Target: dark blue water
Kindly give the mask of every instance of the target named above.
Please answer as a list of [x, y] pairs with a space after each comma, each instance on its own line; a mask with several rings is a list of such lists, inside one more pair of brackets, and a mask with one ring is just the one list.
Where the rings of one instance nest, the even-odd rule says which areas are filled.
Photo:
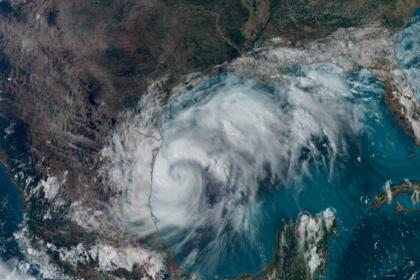
[[1, 163], [0, 165], [0, 238], [0, 279], [8, 279], [12, 280], [27, 279], [50, 279], [48, 273], [45, 268], [28, 257], [24, 249], [16, 240], [13, 234], [20, 230], [20, 226], [24, 220], [24, 212], [22, 208], [22, 200], [21, 195], [16, 186], [15, 186], [6, 169]]
[[[358, 89], [371, 95], [378, 108], [376, 117], [367, 119], [365, 125], [372, 129], [360, 136], [360, 145], [350, 146], [350, 152], [348, 158], [339, 159], [342, 167], [332, 180], [321, 173], [315, 178], [303, 178], [304, 190], [298, 194], [289, 193], [290, 203], [286, 209], [279, 215], [291, 221], [301, 209], [311, 213], [317, 213], [328, 207], [336, 208], [336, 216], [340, 219], [339, 241], [330, 243], [331, 258], [329, 264], [327, 279], [384, 279], [392, 276], [398, 279], [411, 278], [420, 268], [420, 247], [416, 245], [419, 232], [420, 212], [407, 213], [401, 216], [396, 216], [391, 208], [384, 208], [373, 212], [365, 209], [372, 204], [372, 198], [381, 191], [387, 180], [391, 180], [395, 184], [402, 183], [405, 179], [414, 180], [420, 180], [420, 157], [408, 158], [410, 153], [419, 151], [415, 146], [413, 140], [405, 135], [401, 127], [398, 127], [382, 101], [383, 97], [383, 88], [372, 78], [361, 77], [359, 71], [348, 77], [349, 84], [360, 83]], [[277, 203], [283, 203], [280, 197]]]
[[[405, 179], [420, 181], [420, 156], [409, 158], [410, 154], [420, 152], [411, 138], [405, 135], [403, 129], [397, 125], [384, 103], [384, 87], [367, 70], [361, 69], [345, 78], [352, 92], [358, 92], [350, 99], [357, 108], [361, 106], [369, 109], [363, 122], [364, 130], [357, 137], [346, 139], [347, 153], [339, 156], [334, 163], [333, 172], [329, 163], [318, 164], [314, 163], [309, 167], [311, 176], [301, 176], [291, 181], [290, 185], [283, 186], [277, 193], [266, 198], [262, 212], [266, 218], [262, 223], [258, 243], [260, 250], [241, 251], [241, 254], [233, 255], [234, 245], [226, 249], [232, 257], [231, 261], [223, 259], [217, 265], [220, 274], [209, 278], [222, 278], [245, 273], [255, 273], [272, 261], [272, 254], [275, 250], [275, 238], [278, 228], [287, 223], [296, 221], [301, 213], [315, 215], [330, 207], [335, 209], [335, 214], [340, 221], [339, 240], [330, 242], [330, 260], [328, 266], [327, 279], [409, 279], [420, 279], [420, 210], [397, 216], [391, 207], [385, 207], [374, 212], [366, 210], [372, 203], [373, 197], [380, 192], [385, 184], [390, 180], [392, 184], [401, 184]], [[398, 39], [397, 58], [407, 78], [420, 97], [420, 14], [417, 10], [415, 20], [406, 27]], [[200, 263], [190, 270], [202, 276], [206, 275], [206, 271], [200, 271]], [[401, 201], [407, 208], [411, 208], [411, 201], [404, 197]], [[174, 255], [181, 261], [188, 252]], [[290, 76], [299, 75], [290, 72]]]
[[[413, 140], [405, 135], [402, 128], [398, 126], [383, 102], [384, 89], [372, 76], [366, 75], [366, 71], [358, 71], [347, 78], [348, 84], [360, 92], [364, 92], [364, 96], [377, 110], [370, 112], [370, 116], [365, 121], [366, 132], [360, 135], [358, 140], [348, 141], [349, 147], [348, 155], [338, 158], [336, 163], [337, 169], [332, 177], [329, 173], [329, 168], [314, 169], [310, 178], [304, 176], [285, 191], [280, 191], [275, 198], [267, 199], [266, 211], [272, 213], [272, 219], [268, 221], [262, 232], [263, 245], [267, 251], [275, 251], [274, 241], [276, 230], [287, 222], [295, 221], [301, 212], [314, 215], [329, 207], [333, 207], [340, 222], [340, 240], [330, 242], [331, 257], [328, 268], [327, 279], [384, 279], [391, 276], [397, 279], [408, 279], [420, 269], [420, 246], [416, 240], [420, 235], [420, 212], [416, 211], [399, 216], [395, 215], [391, 208], [384, 208], [373, 212], [365, 209], [372, 204], [372, 198], [381, 191], [386, 182], [390, 180], [396, 185], [406, 180], [420, 180], [420, 157], [408, 158], [411, 153], [420, 151], [415, 146]], [[242, 267], [243, 271], [247, 271], [246, 267]]]

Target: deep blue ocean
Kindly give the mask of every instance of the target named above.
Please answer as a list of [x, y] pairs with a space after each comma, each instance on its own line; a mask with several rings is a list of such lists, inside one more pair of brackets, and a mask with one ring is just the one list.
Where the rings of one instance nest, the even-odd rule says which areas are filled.
[[[267, 227], [266, 235], [274, 238], [276, 229], [285, 223], [282, 219], [288, 222], [293, 222], [301, 211], [314, 215], [329, 207], [333, 207], [340, 222], [338, 233], [341, 237], [336, 241], [330, 241], [330, 260], [328, 266], [327, 279], [387, 279], [391, 277], [397, 279], [420, 279], [420, 247], [417, 241], [420, 236], [420, 211], [415, 211], [399, 216], [395, 215], [391, 208], [385, 207], [373, 212], [366, 209], [372, 202], [373, 197], [380, 192], [389, 179], [391, 184], [401, 184], [405, 179], [420, 181], [420, 157], [408, 158], [410, 154], [420, 152], [415, 146], [413, 140], [405, 135], [402, 128], [398, 126], [383, 102], [383, 86], [372, 77], [368, 78], [360, 76], [359, 70], [348, 77], [349, 85], [358, 84], [358, 89], [371, 96], [379, 109], [372, 118], [367, 118], [365, 125], [371, 128], [360, 136], [360, 145], [349, 143], [349, 155], [339, 159], [336, 165], [341, 165], [340, 171], [331, 178], [326, 170], [319, 170], [316, 177], [302, 179], [299, 183], [304, 189], [295, 193], [292, 185], [289, 191], [280, 191], [274, 201], [275, 207], [273, 217], [278, 216]], [[272, 244], [272, 251], [276, 247]]]

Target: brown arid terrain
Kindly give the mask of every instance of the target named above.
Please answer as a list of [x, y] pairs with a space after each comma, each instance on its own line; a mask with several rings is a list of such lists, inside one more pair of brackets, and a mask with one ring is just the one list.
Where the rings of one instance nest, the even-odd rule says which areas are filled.
[[149, 199], [151, 190], [153, 163], [165, 137], [158, 121], [166, 104], [175, 97], [191, 89], [208, 76], [224, 73], [255, 78], [262, 83], [284, 81], [282, 75], [289, 64], [331, 62], [349, 73], [360, 67], [366, 67], [386, 88], [385, 102], [397, 121], [416, 142], [420, 145], [420, 123], [411, 116], [419, 110], [419, 103], [411, 87], [400, 70], [394, 54], [396, 37], [420, 6], [420, 0], [291, 1], [251, 0], [194, 0], [166, 1], [154, 0], [16, 1], [0, 1], [1, 132], [1, 158], [22, 194], [27, 220], [20, 237], [29, 254], [47, 266], [53, 276], [63, 279], [115, 279], [198, 278], [182, 271], [176, 263], [169, 249], [160, 237], [154, 224], [157, 220], [150, 211]]

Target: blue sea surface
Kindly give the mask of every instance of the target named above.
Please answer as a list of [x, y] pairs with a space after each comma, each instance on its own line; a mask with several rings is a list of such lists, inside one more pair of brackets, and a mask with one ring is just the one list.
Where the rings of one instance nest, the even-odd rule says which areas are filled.
[[50, 279], [49, 274], [44, 267], [29, 257], [23, 247], [18, 242], [14, 236], [15, 233], [21, 230], [20, 226], [24, 221], [24, 212], [22, 206], [22, 198], [20, 193], [10, 177], [4, 165], [0, 164], [0, 212], [1, 216], [0, 221], [0, 279], [20, 280], [45, 279]]
[[339, 241], [330, 241], [330, 252], [331, 256], [328, 266], [327, 279], [384, 279], [390, 277], [397, 279], [408, 279], [417, 275], [420, 263], [420, 248], [417, 244], [420, 226], [420, 212], [416, 211], [399, 216], [395, 215], [391, 208], [385, 207], [374, 212], [366, 209], [372, 202], [374, 196], [379, 193], [389, 180], [394, 184], [399, 184], [407, 180], [420, 180], [420, 157], [408, 158], [410, 154], [419, 152], [411, 138], [405, 135], [402, 128], [398, 126], [383, 102], [383, 89], [373, 77], [367, 79], [360, 76], [360, 72], [356, 72], [348, 77], [349, 84], [358, 84], [359, 89], [369, 94], [373, 89], [377, 89], [371, 96], [379, 109], [376, 113], [378, 117], [366, 119], [365, 125], [372, 129], [360, 137], [360, 145], [349, 146], [349, 157], [340, 159], [342, 167], [339, 173], [332, 179], [321, 172], [316, 178], [304, 178], [301, 183], [304, 187], [302, 191], [297, 193], [280, 194], [277, 204], [285, 203], [281, 196], [289, 196], [289, 202], [288, 207], [283, 209], [279, 215], [288, 221], [292, 221], [299, 211], [305, 211], [312, 214], [317, 213], [328, 207], [333, 207], [340, 222], [339, 232], [340, 236]]
[[[372, 205], [373, 198], [388, 184], [399, 184], [407, 180], [420, 180], [420, 156], [409, 158], [411, 153], [419, 153], [420, 149], [415, 146], [413, 139], [407, 136], [387, 109], [384, 102], [384, 87], [365, 69], [360, 69], [345, 78], [351, 90], [362, 93], [352, 99], [356, 107], [361, 104], [370, 109], [363, 123], [364, 131], [354, 139], [347, 139], [347, 154], [338, 156], [334, 164], [334, 173], [330, 172], [330, 164], [314, 164], [310, 167], [312, 176], [303, 175], [264, 200], [263, 211], [267, 219], [262, 222], [259, 239], [260, 250], [243, 251], [239, 254], [235, 254], [235, 244], [226, 249], [231, 259], [223, 259], [217, 264], [219, 275], [210, 276], [204, 271], [199, 271], [202, 264], [198, 263], [190, 270], [207, 279], [220, 279], [246, 273], [256, 273], [272, 261], [272, 255], [275, 250], [275, 238], [277, 230], [285, 224], [298, 220], [302, 213], [316, 215], [328, 208], [335, 209], [335, 215], [340, 221], [338, 241], [330, 241], [330, 259], [328, 264], [327, 279], [420, 279], [420, 211], [414, 211], [397, 216], [391, 207], [384, 207], [376, 211], [368, 211], [367, 208]], [[398, 60], [407, 78], [420, 97], [420, 14], [417, 10], [415, 20], [400, 33], [396, 52]], [[289, 69], [289, 76], [301, 75], [304, 65]], [[184, 259], [188, 252], [177, 252], [174, 257], [179, 261]], [[408, 208], [412, 206], [411, 201], [404, 198], [400, 201]], [[169, 246], [176, 246], [169, 241]]]
[[[312, 172], [315, 176], [299, 178], [298, 184], [278, 192], [276, 197], [267, 199], [266, 212], [272, 212], [271, 218], [260, 233], [266, 252], [275, 250], [274, 240], [277, 229], [286, 223], [297, 221], [300, 212], [315, 215], [330, 207], [335, 208], [335, 215], [340, 221], [339, 240], [330, 242], [330, 258], [328, 266], [327, 279], [384, 279], [388, 277], [399, 279], [410, 278], [420, 269], [420, 248], [417, 241], [420, 236], [420, 211], [415, 211], [399, 216], [395, 215], [392, 209], [385, 207], [374, 212], [366, 210], [372, 203], [374, 196], [379, 193], [389, 180], [394, 184], [399, 184], [407, 180], [420, 180], [420, 157], [408, 158], [410, 154], [420, 152], [410, 137], [406, 136], [402, 128], [398, 126], [383, 102], [384, 88], [371, 76], [367, 78], [366, 71], [359, 70], [347, 78], [348, 83], [359, 91], [363, 91], [368, 98], [379, 110], [372, 112], [370, 117], [365, 120], [365, 127], [371, 128], [361, 135], [359, 141], [349, 141], [348, 155], [336, 159], [339, 172], [330, 177], [329, 168], [321, 168]], [[248, 272], [247, 267], [242, 267], [243, 272]]]

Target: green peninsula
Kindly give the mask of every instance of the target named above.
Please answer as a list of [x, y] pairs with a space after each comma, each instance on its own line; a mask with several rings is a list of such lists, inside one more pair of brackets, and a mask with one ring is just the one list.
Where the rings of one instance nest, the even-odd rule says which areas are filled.
[[328, 218], [316, 217], [312, 217], [300, 222], [290, 223], [280, 228], [277, 233], [276, 240], [276, 250], [273, 256], [273, 262], [268, 266], [256, 274], [250, 275], [242, 275], [236, 279], [268, 279], [272, 280], [279, 279], [324, 279], [329, 258], [329, 242], [336, 233], [339, 225], [338, 219], [333, 216]]
[[[373, 210], [375, 211], [380, 208], [387, 202], [387, 206], [392, 207], [394, 210], [395, 214], [400, 215], [404, 213], [416, 210], [420, 210], [420, 208], [413, 207], [408, 210], [401, 202], [400, 204], [400, 199], [408, 195], [410, 196], [413, 205], [419, 202], [420, 182], [414, 182], [406, 181], [404, 183], [387, 188], [374, 197], [374, 205], [370, 206], [368, 210]], [[402, 195], [396, 202], [396, 204], [391, 204], [395, 199], [398, 195]]]

